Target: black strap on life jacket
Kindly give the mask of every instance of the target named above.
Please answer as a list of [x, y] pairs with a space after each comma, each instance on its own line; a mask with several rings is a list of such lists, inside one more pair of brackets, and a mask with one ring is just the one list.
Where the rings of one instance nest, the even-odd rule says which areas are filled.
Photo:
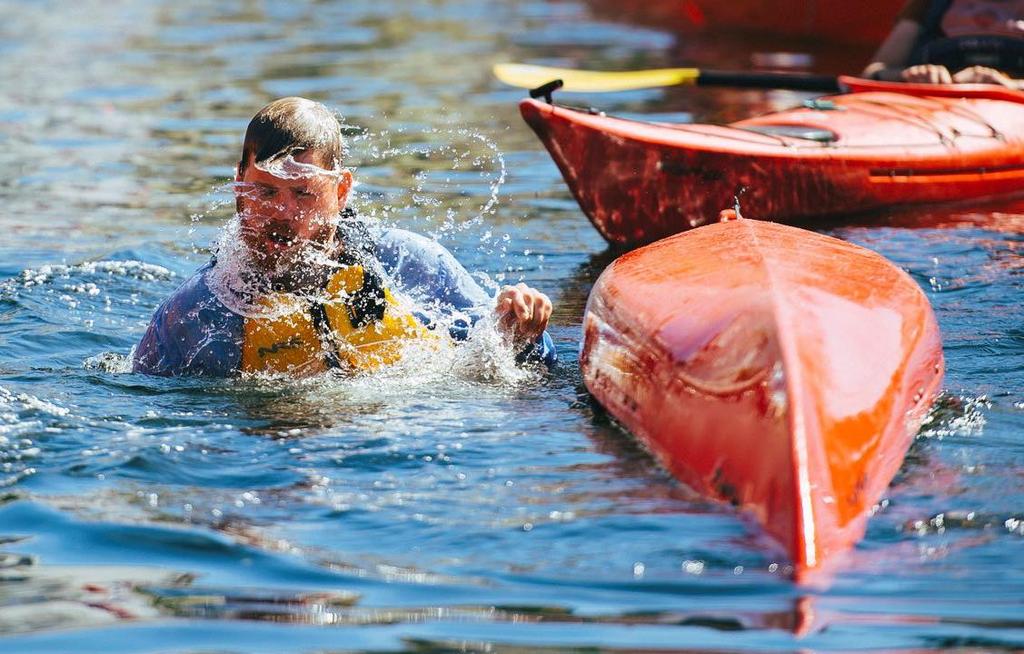
[[[359, 289], [348, 298], [345, 307], [351, 325], [355, 328], [362, 328], [384, 319], [387, 304], [384, 281], [376, 254], [376, 247], [367, 223], [360, 218], [354, 209], [346, 208], [340, 215], [335, 239], [339, 247], [336, 259], [340, 265], [359, 265], [363, 271], [362, 283]], [[342, 367], [331, 325], [323, 301], [317, 300], [310, 305], [310, 312], [314, 326], [320, 338], [325, 363], [332, 368]], [[331, 281], [329, 274], [325, 279], [324, 287]]]
[[362, 219], [354, 208], [348, 207], [340, 213], [335, 240], [340, 247], [339, 262], [350, 265], [362, 265], [367, 268], [366, 261], [376, 262], [377, 258], [376, 244], [371, 234], [368, 222]]
[[376, 253], [376, 245], [372, 238], [368, 224], [360, 218], [354, 209], [346, 208], [341, 214], [338, 226], [336, 239], [341, 247], [338, 262], [348, 265], [360, 265], [363, 270], [362, 285], [347, 304], [346, 308], [353, 327], [361, 328], [383, 319], [386, 307], [385, 285]]
[[334, 341], [329, 320], [327, 316], [324, 304], [318, 301], [313, 303], [310, 308], [310, 312], [314, 327], [320, 340], [321, 348], [325, 364], [330, 368], [341, 368], [341, 361], [337, 351], [337, 347]]

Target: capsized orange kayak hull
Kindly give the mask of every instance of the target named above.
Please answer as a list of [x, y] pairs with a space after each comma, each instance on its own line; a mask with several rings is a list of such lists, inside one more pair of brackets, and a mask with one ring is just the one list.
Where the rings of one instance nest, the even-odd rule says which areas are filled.
[[934, 93], [957, 93], [969, 97], [936, 97], [917, 95], [920, 85], [899, 85], [861, 81], [856, 87], [862, 91], [825, 98], [803, 107], [725, 125], [649, 123], [610, 117], [528, 99], [520, 104], [522, 115], [544, 143], [582, 209], [601, 234], [612, 244], [635, 247], [705, 223], [739, 194], [743, 205], [757, 207], [760, 214], [784, 222], [826, 215], [847, 214], [892, 205], [939, 202], [1024, 192], [1024, 92], [986, 89], [934, 89]]
[[681, 481], [712, 498], [730, 502], [752, 514], [781, 545], [799, 571], [811, 569], [855, 544], [864, 534], [867, 517], [898, 469], [942, 381], [943, 359], [939, 330], [926, 296], [907, 274], [870, 250], [808, 231], [767, 222], [742, 220], [705, 226], [625, 254], [607, 268], [593, 287], [585, 313], [581, 364], [585, 385], [597, 400], [628, 429]]

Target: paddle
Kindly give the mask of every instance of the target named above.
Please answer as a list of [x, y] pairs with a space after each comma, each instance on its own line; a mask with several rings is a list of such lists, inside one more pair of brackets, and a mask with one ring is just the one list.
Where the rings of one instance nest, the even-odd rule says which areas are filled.
[[497, 78], [508, 85], [531, 89], [541, 86], [556, 79], [563, 80], [562, 90], [573, 92], [611, 92], [677, 85], [722, 86], [763, 89], [770, 88], [826, 92], [839, 92], [843, 90], [837, 78], [833, 76], [799, 73], [730, 71], [716, 71], [693, 68], [669, 68], [619, 72], [579, 70], [512, 63], [494, 64], [493, 73]]

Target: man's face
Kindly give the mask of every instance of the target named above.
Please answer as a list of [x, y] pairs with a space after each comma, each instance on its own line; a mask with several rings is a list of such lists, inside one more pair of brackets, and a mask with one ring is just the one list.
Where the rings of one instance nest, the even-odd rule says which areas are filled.
[[[305, 174], [294, 178], [283, 178], [259, 169], [251, 162], [244, 162], [244, 167], [236, 177], [236, 204], [240, 222], [242, 240], [250, 252], [257, 268], [264, 273], [288, 274], [290, 266], [298, 262], [302, 251], [310, 246], [325, 246], [334, 239], [337, 215], [344, 207], [353, 177], [347, 170], [340, 173]], [[319, 165], [314, 152], [303, 151], [292, 156], [297, 163]]]

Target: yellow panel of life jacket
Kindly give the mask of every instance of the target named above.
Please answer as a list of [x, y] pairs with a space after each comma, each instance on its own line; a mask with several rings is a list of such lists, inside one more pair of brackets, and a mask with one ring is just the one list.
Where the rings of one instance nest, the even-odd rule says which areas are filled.
[[357, 370], [370, 370], [397, 362], [401, 357], [402, 351], [409, 340], [436, 340], [437, 336], [422, 325], [417, 318], [407, 311], [403, 311], [390, 291], [383, 288], [385, 306], [382, 318], [360, 327], [349, 298], [353, 298], [362, 289], [365, 279], [363, 267], [354, 265], [344, 267], [333, 276], [327, 287], [328, 297], [337, 298], [324, 304], [324, 310], [334, 336], [337, 355], [342, 362]]
[[299, 376], [305, 376], [322, 372], [328, 368], [322, 352], [323, 346], [309, 309], [309, 303], [291, 294], [279, 293], [261, 298], [260, 303], [270, 317], [246, 317], [243, 324], [242, 371], [249, 373], [286, 373]]
[[[285, 373], [305, 376], [324, 371], [333, 364], [355, 371], [371, 370], [400, 361], [403, 349], [410, 340], [436, 340], [437, 336], [426, 328], [410, 313], [402, 309], [389, 289], [383, 289], [383, 313], [377, 320], [361, 321], [355, 308], [355, 302], [363, 288], [365, 277], [362, 265], [341, 266], [328, 283], [326, 289], [326, 301], [318, 305], [289, 294], [275, 294], [262, 300], [272, 318], [246, 318], [243, 328], [242, 372]], [[327, 325], [318, 325], [313, 313], [321, 307]]]

